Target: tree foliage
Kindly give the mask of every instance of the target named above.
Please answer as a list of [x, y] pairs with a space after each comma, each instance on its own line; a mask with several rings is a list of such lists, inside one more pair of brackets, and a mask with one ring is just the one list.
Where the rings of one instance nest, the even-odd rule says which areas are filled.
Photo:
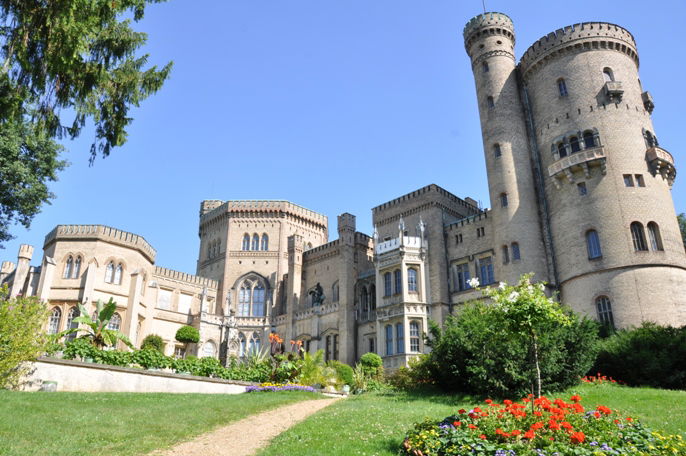
[[21, 382], [23, 377], [31, 371], [29, 362], [35, 360], [43, 352], [47, 342], [47, 338], [41, 328], [47, 316], [46, 307], [34, 297], [19, 297], [10, 299], [7, 287], [0, 288], [0, 388], [10, 388], [17, 387]]
[[85, 333], [82, 337], [88, 338], [95, 347], [100, 348], [113, 346], [120, 340], [126, 344], [129, 348], [134, 348], [131, 342], [125, 334], [117, 330], [109, 329], [107, 327], [116, 310], [116, 303], [111, 297], [105, 305], [99, 299], [96, 304], [96, 311], [91, 317], [84, 305], [79, 304], [80, 315], [72, 321], [84, 325], [62, 332], [65, 334], [76, 332], [80, 332]]
[[684, 213], [680, 213], [677, 217], [678, 222], [684, 247], [686, 250], [686, 214]]
[[199, 333], [198, 329], [191, 326], [187, 325], [180, 327], [177, 331], [175, 336], [176, 340], [182, 343], [197, 343], [199, 340]]
[[98, 154], [106, 157], [114, 147], [123, 145], [127, 138], [126, 130], [132, 120], [129, 116], [130, 109], [161, 88], [171, 69], [171, 62], [160, 69], [148, 64], [149, 55], [137, 55], [137, 51], [145, 44], [148, 35], [131, 29], [131, 23], [143, 18], [146, 6], [163, 0], [0, 0], [0, 140], [0, 242], [9, 239], [8, 229], [11, 223], [18, 222], [27, 227], [42, 204], [48, 202], [52, 196], [47, 190], [47, 183], [54, 180], [65, 163], [57, 158], [62, 148], [56, 141], [67, 136], [72, 139], [79, 136], [88, 119], [94, 123], [95, 131], [90, 153], [91, 164]]

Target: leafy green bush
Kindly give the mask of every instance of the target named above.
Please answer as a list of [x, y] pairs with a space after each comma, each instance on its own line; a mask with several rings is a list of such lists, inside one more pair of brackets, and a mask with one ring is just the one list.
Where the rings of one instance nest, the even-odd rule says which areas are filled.
[[329, 365], [334, 368], [336, 372], [341, 384], [351, 386], [354, 384], [353, 376], [354, 372], [352, 367], [344, 363], [339, 361], [334, 360], [329, 362]]
[[360, 363], [366, 375], [372, 378], [376, 378], [377, 379], [381, 377], [383, 373], [383, 361], [381, 357], [375, 353], [370, 352], [363, 355], [360, 359]]
[[133, 352], [131, 359], [132, 363], [135, 363], [147, 369], [161, 369], [171, 367], [172, 362], [172, 358], [168, 357], [154, 349], [145, 349]]
[[290, 353], [274, 356], [271, 361], [272, 365], [272, 371], [270, 376], [270, 380], [275, 383], [286, 383], [294, 381], [299, 374], [302, 363], [302, 361], [296, 352], [290, 352]]
[[159, 351], [160, 353], [164, 353], [164, 342], [161, 336], [154, 334], [148, 334], [143, 340], [140, 347], [142, 349], [153, 349]]
[[432, 376], [433, 366], [433, 362], [429, 354], [423, 354], [410, 359], [407, 367], [402, 366], [394, 372], [386, 377], [387, 382], [395, 388], [405, 390], [413, 390], [435, 383]]
[[686, 326], [679, 328], [662, 326], [647, 322], [634, 329], [620, 330], [600, 343], [600, 352], [591, 373], [600, 372], [631, 385], [651, 386], [660, 388], [675, 389], [686, 389]]
[[122, 351], [116, 350], [96, 350], [93, 356], [93, 358], [96, 363], [117, 366], [127, 367], [132, 363], [133, 352]]
[[199, 333], [198, 329], [191, 326], [185, 325], [178, 329], [175, 336], [176, 340], [182, 343], [197, 343], [199, 340]]
[[93, 345], [90, 339], [86, 337], [79, 337], [71, 341], [67, 342], [63, 353], [65, 359], [72, 359], [79, 358], [83, 360], [88, 358], [95, 359], [96, 355], [99, 350], [95, 347]]

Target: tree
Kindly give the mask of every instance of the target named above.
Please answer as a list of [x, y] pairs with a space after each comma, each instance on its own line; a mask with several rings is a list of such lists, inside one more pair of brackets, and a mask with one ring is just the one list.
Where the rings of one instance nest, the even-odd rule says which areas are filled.
[[[142, 19], [147, 5], [166, 0], [0, 0], [0, 133], [0, 242], [10, 239], [9, 228], [11, 223], [18, 222], [27, 227], [42, 205], [53, 197], [46, 186], [66, 164], [57, 158], [63, 149], [56, 141], [65, 137], [73, 139], [79, 136], [88, 119], [94, 123], [95, 135], [90, 152], [91, 164], [99, 153], [105, 158], [114, 147], [124, 144], [127, 137], [126, 129], [132, 120], [128, 115], [129, 109], [160, 89], [171, 69], [171, 62], [158, 70], [156, 66], [148, 67], [148, 55], [136, 55], [147, 39], [147, 34], [132, 30], [130, 16], [136, 22]], [[62, 123], [66, 116], [71, 116], [70, 122]]]
[[47, 316], [46, 307], [34, 297], [19, 297], [10, 299], [7, 287], [0, 288], [0, 388], [8, 388], [17, 387], [21, 381], [30, 371], [30, 363], [43, 353], [47, 343], [47, 337], [41, 328]]
[[682, 213], [678, 214], [677, 218], [679, 226], [684, 247], [686, 250], [686, 214]]
[[116, 304], [111, 297], [107, 304], [103, 305], [102, 301], [98, 300], [96, 304], [96, 310], [91, 318], [86, 308], [81, 304], [79, 304], [80, 316], [76, 317], [73, 321], [86, 326], [70, 329], [62, 333], [66, 334], [76, 332], [84, 332], [84, 337], [89, 338], [94, 346], [101, 349], [107, 346], [113, 346], [120, 340], [126, 344], [129, 348], [134, 348], [132, 343], [125, 334], [117, 330], [109, 329], [107, 327], [116, 310]]

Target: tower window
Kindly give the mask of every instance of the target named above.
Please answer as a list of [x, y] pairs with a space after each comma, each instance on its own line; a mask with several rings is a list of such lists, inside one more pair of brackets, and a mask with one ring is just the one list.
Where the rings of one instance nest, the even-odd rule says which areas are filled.
[[598, 318], [601, 323], [605, 326], [610, 328], [614, 328], [613, 313], [612, 315], [611, 302], [607, 296], [601, 296], [596, 299], [596, 306]]
[[72, 273], [73, 261], [73, 257], [69, 256], [66, 262], [66, 264], [64, 270], [63, 278], [71, 278]]
[[386, 325], [385, 329], [386, 349], [386, 356], [390, 356], [393, 355], [393, 326], [391, 325]]
[[645, 182], [643, 177], [642, 174], [637, 174], [633, 177], [635, 177], [635, 180], [638, 187], [645, 187]]
[[497, 142], [495, 145], [494, 143], [493, 149], [495, 158], [497, 158], [501, 156], [502, 154], [501, 148], [499, 144]]
[[489, 109], [493, 109], [495, 107], [494, 100], [492, 96], [488, 96], [487, 99], [487, 105]]
[[259, 243], [259, 238], [258, 234], [255, 233], [253, 236], [252, 241], [252, 250], [256, 251], [259, 250], [259, 246], [260, 242]]
[[242, 245], [242, 249], [243, 251], [247, 251], [250, 250], [250, 235], [246, 233], [247, 234], [244, 234]]
[[654, 222], [649, 222], [647, 226], [648, 228], [648, 233], [651, 249], [654, 251], [662, 251], [664, 250], [658, 225]]
[[646, 242], [644, 229], [642, 224], [639, 222], [633, 222], [630, 226], [633, 244], [635, 251], [647, 251], [648, 249]]
[[603, 69], [603, 73], [604, 81], [607, 82], [612, 82], [616, 79], [614, 79], [614, 75], [612, 69], [608, 67], [607, 67]]
[[503, 263], [504, 264], [510, 263], [509, 262], [509, 249], [507, 245], [503, 245], [502, 247]]
[[417, 270], [413, 268], [409, 268], [407, 271], [408, 277], [408, 291], [411, 292], [416, 292], [418, 291], [417, 284]]
[[516, 241], [511, 244], [512, 258], [513, 261], [517, 261], [521, 259], [521, 257], [519, 245]]
[[483, 62], [482, 64], [482, 68], [484, 73], [489, 72], [489, 66], [487, 62]]
[[455, 272], [454, 280], [456, 283], [458, 291], [463, 291], [467, 290], [471, 288], [469, 284], [470, 277], [470, 273], [468, 263], [456, 265], [454, 270]]
[[559, 157], [560, 158], [562, 158], [567, 156], [567, 150], [565, 145], [564, 142], [561, 142], [557, 144], [557, 149]]
[[387, 271], [384, 275], [384, 296], [391, 296], [392, 292], [392, 280], [391, 273]]
[[267, 234], [265, 232], [262, 236], [261, 245], [261, 250], [265, 251], [269, 250], [269, 239]]
[[599, 237], [597, 231], [593, 230], [586, 231], [586, 238], [588, 257], [590, 259], [596, 259], [602, 257], [602, 253], [600, 245]]
[[500, 195], [500, 199], [501, 207], [503, 207], [503, 208], [508, 206], [508, 198], [506, 193], [501, 193]]
[[624, 183], [626, 187], [634, 187], [634, 185], [633, 176], [630, 174], [624, 174], [623, 177]]
[[395, 293], [398, 294], [402, 293], [402, 278], [401, 271], [399, 270], [395, 270], [394, 273], [394, 285]]
[[584, 147], [588, 149], [589, 148], [593, 148], [597, 146], [595, 136], [592, 131], [585, 131], [583, 135]]
[[646, 130], [644, 130], [644, 137], [648, 148], [654, 147], [659, 145], [656, 136], [651, 133], [650, 131]]
[[583, 196], [587, 195], [587, 188], [585, 182], [582, 182], [577, 184], [579, 195]]
[[564, 97], [568, 96], [568, 93], [565, 80], [561, 78], [557, 80], [557, 82], [558, 90], [561, 97]]
[[52, 311], [49, 319], [48, 330], [48, 334], [58, 334], [61, 318], [61, 311], [59, 307], [54, 307]]
[[570, 141], [571, 152], [574, 153], [579, 152], [581, 149], [578, 137], [574, 136], [572, 136], [569, 141]]
[[420, 352], [420, 336], [419, 323], [416, 321], [410, 321], [410, 352]]
[[495, 282], [493, 265], [491, 256], [483, 258], [480, 258], [478, 262], [479, 280], [482, 285], [487, 285]]

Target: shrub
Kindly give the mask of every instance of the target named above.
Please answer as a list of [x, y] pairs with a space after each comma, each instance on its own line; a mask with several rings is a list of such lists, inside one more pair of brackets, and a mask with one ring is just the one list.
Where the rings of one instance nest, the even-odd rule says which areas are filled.
[[288, 383], [295, 379], [299, 375], [302, 365], [302, 361], [297, 353], [291, 352], [290, 353], [277, 355], [273, 357], [271, 361], [272, 365], [272, 371], [270, 377], [272, 382], [279, 383]]
[[172, 358], [166, 356], [154, 349], [145, 349], [133, 352], [131, 359], [131, 362], [135, 363], [147, 369], [161, 369], [171, 367], [172, 362]]
[[79, 358], [83, 360], [88, 358], [95, 359], [96, 355], [99, 350], [93, 346], [92, 341], [86, 337], [79, 337], [71, 341], [67, 342], [63, 353], [65, 359], [72, 359]]
[[430, 355], [423, 354], [410, 359], [407, 367], [402, 366], [393, 373], [386, 377], [389, 384], [398, 389], [407, 390], [412, 390], [426, 386], [434, 383], [432, 372], [434, 368]]
[[93, 353], [93, 358], [96, 363], [109, 365], [126, 367], [130, 365], [132, 361], [133, 352], [122, 351], [116, 350], [96, 350], [94, 354]]
[[621, 380], [630, 385], [674, 389], [686, 389], [686, 326], [680, 328], [668, 327], [646, 322], [636, 329], [620, 330], [600, 343], [600, 352], [591, 373], [600, 372], [604, 374]]
[[353, 377], [353, 368], [346, 364], [339, 361], [329, 361], [329, 365], [334, 368], [336, 372], [341, 384], [344, 385], [352, 386], [354, 382]]
[[156, 350], [161, 353], [164, 353], [164, 342], [161, 336], [154, 334], [148, 334], [143, 340], [140, 347], [142, 349], [152, 349]]
[[178, 342], [185, 343], [197, 343], [199, 340], [199, 333], [198, 329], [191, 326], [185, 325], [178, 329], [176, 333], [175, 338]]
[[363, 355], [360, 359], [360, 363], [366, 375], [373, 378], [377, 379], [381, 377], [383, 373], [383, 361], [381, 357], [375, 353], [370, 352]]

